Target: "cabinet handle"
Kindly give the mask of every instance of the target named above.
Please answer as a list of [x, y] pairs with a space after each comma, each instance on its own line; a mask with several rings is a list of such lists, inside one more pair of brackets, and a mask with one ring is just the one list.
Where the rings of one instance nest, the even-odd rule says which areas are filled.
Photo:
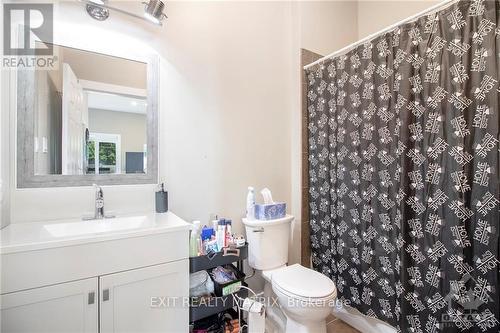
[[88, 295], [88, 303], [89, 305], [94, 304], [95, 300], [95, 292], [93, 291], [91, 292], [89, 292]]
[[104, 289], [103, 292], [103, 302], [108, 301], [109, 299], [109, 289]]

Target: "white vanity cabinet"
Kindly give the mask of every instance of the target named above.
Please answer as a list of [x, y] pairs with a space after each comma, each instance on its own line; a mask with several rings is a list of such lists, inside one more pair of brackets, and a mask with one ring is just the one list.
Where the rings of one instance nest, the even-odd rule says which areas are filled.
[[98, 332], [98, 278], [88, 279], [60, 284], [7, 294], [1, 296], [1, 332], [32, 333], [42, 332], [63, 333], [93, 333]]
[[189, 315], [183, 303], [184, 297], [189, 289], [189, 279], [185, 276], [186, 262], [182, 261], [155, 266], [148, 267], [100, 277], [100, 333], [132, 332], [187, 332], [186, 325], [189, 321]]
[[185, 275], [186, 260], [153, 266], [72, 282], [7, 294], [1, 296], [1, 332], [10, 333], [34, 333], [38, 332], [63, 333], [96, 333], [139, 332], [184, 332], [190, 317], [183, 303], [184, 297], [189, 288], [189, 282]]
[[[1, 230], [0, 311], [0, 333], [147, 333], [183, 333], [189, 330], [189, 305], [184, 303], [189, 295], [189, 229], [190, 225], [171, 213], [144, 218], [143, 227], [131, 230], [78, 237], [53, 237], [47, 234], [47, 225], [32, 224], [24, 226], [11, 225]], [[36, 238], [46, 234], [44, 239]]]

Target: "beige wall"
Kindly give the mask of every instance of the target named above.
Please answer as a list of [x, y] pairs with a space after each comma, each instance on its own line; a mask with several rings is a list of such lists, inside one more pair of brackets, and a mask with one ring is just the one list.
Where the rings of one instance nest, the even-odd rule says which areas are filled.
[[[167, 6], [168, 19], [161, 28], [116, 13], [104, 22], [97, 22], [86, 15], [80, 2], [60, 3], [55, 22], [64, 21], [64, 27], [56, 26], [56, 38], [60, 35], [73, 46], [86, 45], [114, 54], [124, 52], [131, 55], [144, 50], [147, 44], [161, 55], [160, 96], [160, 181], [165, 181], [170, 194], [170, 209], [186, 220], [199, 219], [206, 222], [212, 212], [233, 219], [236, 233], [243, 230], [240, 220], [245, 211], [246, 187], [251, 184], [258, 189], [270, 187], [275, 199], [288, 202], [290, 212], [300, 219], [300, 121], [300, 47], [322, 54], [328, 54], [366, 35], [430, 6], [431, 2], [376, 2], [336, 1], [310, 2], [170, 1]], [[77, 218], [92, 211], [93, 191], [91, 187], [17, 190], [11, 185], [11, 222], [21, 222], [60, 218]], [[105, 199], [108, 210], [118, 215], [153, 210], [155, 186], [105, 186]], [[295, 225], [289, 262], [298, 262], [300, 250], [300, 220]], [[138, 2], [118, 3], [139, 13], [143, 6]], [[12, 171], [10, 184], [15, 185], [15, 175]], [[14, 147], [12, 132], [10, 147]]]
[[298, 6], [300, 22], [300, 36], [301, 48], [307, 49], [318, 54], [326, 55], [355, 41], [357, 37], [358, 20], [357, 15], [358, 6], [356, 1], [349, 0], [347, 1], [302, 1], [298, 2]]
[[[235, 219], [237, 231], [243, 231], [239, 219], [244, 214], [246, 187], [251, 184], [260, 189], [265, 186], [272, 188], [275, 199], [289, 202], [291, 212], [298, 218], [300, 214], [300, 47], [324, 54], [332, 52], [356, 40], [359, 34], [382, 27], [412, 13], [407, 11], [394, 15], [390, 9], [407, 10], [409, 5], [363, 3], [358, 5], [356, 1], [292, 2], [173, 1], [167, 5], [168, 17], [165, 26], [161, 28], [118, 14], [103, 22], [97, 22], [86, 15], [79, 2], [60, 4], [55, 20], [64, 21], [65, 27], [57, 26], [56, 36], [66, 34], [66, 39], [76, 48], [79, 44], [99, 48], [105, 53], [118, 53], [122, 49], [132, 53], [143, 49], [138, 43], [145, 43], [160, 52], [162, 65], [160, 81], [160, 178], [166, 182], [171, 193], [171, 209], [188, 220], [199, 219], [206, 221], [212, 212]], [[64, 217], [77, 217], [92, 206], [92, 188], [12, 190], [11, 218], [13, 222], [22, 222], [42, 218], [56, 218], [56, 212]], [[107, 187], [107, 201], [117, 213], [137, 211], [142, 208], [152, 209], [153, 187], [149, 186]], [[53, 196], [60, 196], [71, 210], [63, 212], [52, 206]], [[138, 12], [143, 9], [139, 1], [120, 4]], [[52, 193], [51, 202], [37, 201], [40, 197], [51, 198], [46, 193]], [[143, 201], [134, 201], [140, 191]], [[379, 10], [378, 15], [367, 15], [374, 12], [374, 6]], [[24, 208], [31, 203], [30, 210]], [[393, 17], [381, 22], [387, 16]]]
[[[309, 48], [325, 54], [357, 39], [355, 2], [262, 2], [207, 1], [203, 2], [172, 1], [167, 4], [168, 20], [163, 28], [115, 14], [107, 21], [99, 23], [87, 16], [78, 2], [61, 4], [56, 20], [64, 21], [64, 28], [56, 25], [57, 33], [73, 47], [88, 45], [119, 56], [120, 51], [130, 54], [145, 48], [137, 45], [144, 41], [161, 55], [160, 96], [160, 181], [165, 181], [170, 194], [170, 209], [186, 220], [200, 219], [205, 222], [214, 213], [233, 219], [235, 232], [244, 232], [240, 220], [245, 212], [246, 187], [253, 184], [258, 190], [269, 186], [275, 199], [288, 202], [290, 213], [296, 216], [290, 250], [290, 263], [298, 262], [300, 257], [300, 155], [301, 151], [300, 134], [301, 119], [300, 100], [300, 47]], [[92, 211], [93, 191], [91, 187], [11, 190], [11, 221], [15, 223], [58, 218], [77, 218]], [[153, 209], [155, 186], [109, 186], [104, 188], [107, 211], [119, 215]], [[129, 2], [121, 5], [139, 11], [143, 8], [140, 3]], [[349, 21], [344, 9], [353, 17]]]
[[290, 116], [291, 72], [291, 19], [288, 2], [215, 2], [172, 2], [169, 7], [169, 18], [162, 37], [162, 52], [165, 56], [165, 69], [162, 93], [165, 101], [161, 122], [162, 141], [161, 180], [165, 181], [170, 194], [172, 210], [188, 220], [198, 219], [205, 223], [213, 213], [233, 219], [234, 231], [243, 232], [240, 220], [244, 213], [247, 186], [251, 185], [259, 189], [270, 187], [276, 200], [290, 202], [290, 137], [291, 120]]
[[358, 4], [358, 18], [357, 23], [358, 35], [358, 39], [361, 39], [379, 31], [404, 19], [414, 15], [443, 1], [427, 0], [416, 1], [410, 0], [404, 0], [398, 1], [394, 0], [390, 1], [385, 1], [369, 0], [365, 1], [361, 0]]
[[[240, 220], [245, 211], [246, 186], [252, 185], [259, 189], [267, 186], [272, 190], [275, 198], [289, 203], [291, 212], [297, 206], [292, 203], [292, 183], [300, 181], [300, 176], [292, 177], [292, 155], [301, 148], [294, 139], [300, 140], [300, 110], [299, 105], [300, 73], [299, 60], [301, 41], [308, 41], [307, 34], [300, 35], [296, 2], [236, 2], [228, 1], [174, 2], [168, 4], [168, 19], [162, 28], [117, 14], [104, 22], [97, 22], [86, 15], [79, 2], [61, 3], [56, 14], [56, 38], [60, 35], [73, 47], [84, 45], [117, 55], [121, 52], [133, 55], [144, 48], [139, 43], [147, 43], [161, 55], [160, 96], [160, 180], [166, 182], [170, 192], [171, 209], [186, 220], [199, 219], [206, 222], [212, 212], [234, 219], [237, 232], [243, 231]], [[92, 209], [92, 188], [73, 188], [12, 190], [11, 222], [24, 222], [43, 219], [78, 217]], [[152, 209], [154, 186], [111, 186], [105, 188], [106, 205], [118, 214], [132, 213], [141, 209]], [[143, 9], [140, 2], [119, 3], [138, 12]], [[325, 39], [324, 50], [341, 46]], [[309, 10], [306, 16], [313, 15], [314, 11]]]
[[[147, 43], [161, 55], [160, 96], [160, 180], [166, 182], [170, 195], [171, 210], [187, 220], [200, 219], [205, 222], [213, 212], [233, 219], [237, 233], [243, 231], [240, 219], [245, 211], [246, 187], [252, 185], [259, 189], [267, 186], [273, 191], [274, 199], [289, 202], [289, 211], [300, 219], [300, 47], [325, 54], [351, 43], [357, 39], [357, 4], [353, 2], [261, 2], [205, 1], [201, 2], [173, 1], [167, 7], [169, 17], [164, 27], [160, 28], [118, 14], [103, 22], [97, 22], [86, 15], [79, 2], [61, 3], [56, 14], [56, 22], [64, 22], [64, 26], [56, 25], [56, 37], [61, 36], [75, 48], [79, 44], [101, 49], [105, 53], [135, 52], [143, 49], [138, 43]], [[11, 190], [11, 221], [15, 223], [58, 218], [78, 218], [92, 210], [92, 189], [88, 187], [72, 188]], [[154, 186], [112, 186], [104, 188], [107, 208], [117, 215], [153, 209]], [[298, 262], [300, 221], [296, 221], [289, 262]], [[120, 4], [138, 12], [143, 8], [139, 1]], [[15, 184], [14, 172], [10, 174], [11, 184]]]
[[109, 134], [120, 134], [121, 140], [121, 172], [125, 174], [126, 166], [126, 152], [142, 152], [147, 141], [146, 130], [146, 126], [147, 122], [145, 114], [138, 114], [103, 110], [89, 109], [89, 131], [93, 132]]
[[301, 229], [302, 223], [301, 219], [302, 171], [301, 112], [301, 75], [300, 48], [311, 50], [316, 53], [326, 55], [351, 43], [357, 39], [357, 1], [295, 1], [292, 6], [292, 13], [296, 37], [293, 47], [294, 51], [293, 58], [293, 68], [299, 70], [294, 70], [292, 80], [294, 85], [294, 89], [290, 98], [292, 102], [291, 115], [291, 163], [290, 167], [291, 177], [291, 198], [289, 212], [296, 218], [292, 226], [292, 236], [289, 252], [289, 263], [300, 262], [301, 248]]
[[146, 81], [147, 65], [144, 63], [120, 58], [112, 57], [96, 53], [86, 52], [71, 48], [56, 48], [59, 55], [63, 57], [64, 61], [69, 64], [79, 80], [81, 79], [118, 85], [140, 89], [146, 89]]
[[[58, 58], [60, 63], [68, 63], [78, 79], [99, 82], [140, 89], [147, 89], [147, 65], [143, 62], [109, 56], [95, 52], [87, 52], [81, 49], [68, 47], [54, 46], [54, 53]], [[62, 83], [63, 77], [62, 70], [62, 66], [48, 72], [57, 89], [62, 92]]]

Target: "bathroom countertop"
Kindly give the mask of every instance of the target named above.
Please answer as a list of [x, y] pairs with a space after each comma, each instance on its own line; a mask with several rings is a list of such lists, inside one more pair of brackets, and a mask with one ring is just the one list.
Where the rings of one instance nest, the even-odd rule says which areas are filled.
[[[139, 237], [176, 231], [187, 230], [191, 229], [191, 224], [180, 218], [172, 212], [168, 212], [163, 214], [145, 214], [137, 217], [146, 219], [141, 226], [136, 228], [97, 233], [90, 233], [79, 235], [61, 236], [57, 237], [48, 232], [45, 226], [60, 223], [83, 222], [79, 219], [67, 220], [58, 220], [43, 222], [23, 223], [11, 224], [0, 230], [0, 254], [6, 254], [69, 246], [113, 240], [134, 237]], [[107, 223], [112, 223], [114, 219], [109, 219]]]

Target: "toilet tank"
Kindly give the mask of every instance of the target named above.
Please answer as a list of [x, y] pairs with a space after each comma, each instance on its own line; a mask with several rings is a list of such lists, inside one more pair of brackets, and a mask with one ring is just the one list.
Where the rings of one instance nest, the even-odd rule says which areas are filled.
[[258, 270], [267, 270], [276, 268], [285, 265], [288, 261], [288, 246], [290, 235], [290, 227], [294, 217], [290, 215], [287, 215], [283, 218], [272, 220], [252, 220], [242, 219], [245, 226], [247, 240], [249, 244], [249, 251], [248, 258], [249, 266]]

